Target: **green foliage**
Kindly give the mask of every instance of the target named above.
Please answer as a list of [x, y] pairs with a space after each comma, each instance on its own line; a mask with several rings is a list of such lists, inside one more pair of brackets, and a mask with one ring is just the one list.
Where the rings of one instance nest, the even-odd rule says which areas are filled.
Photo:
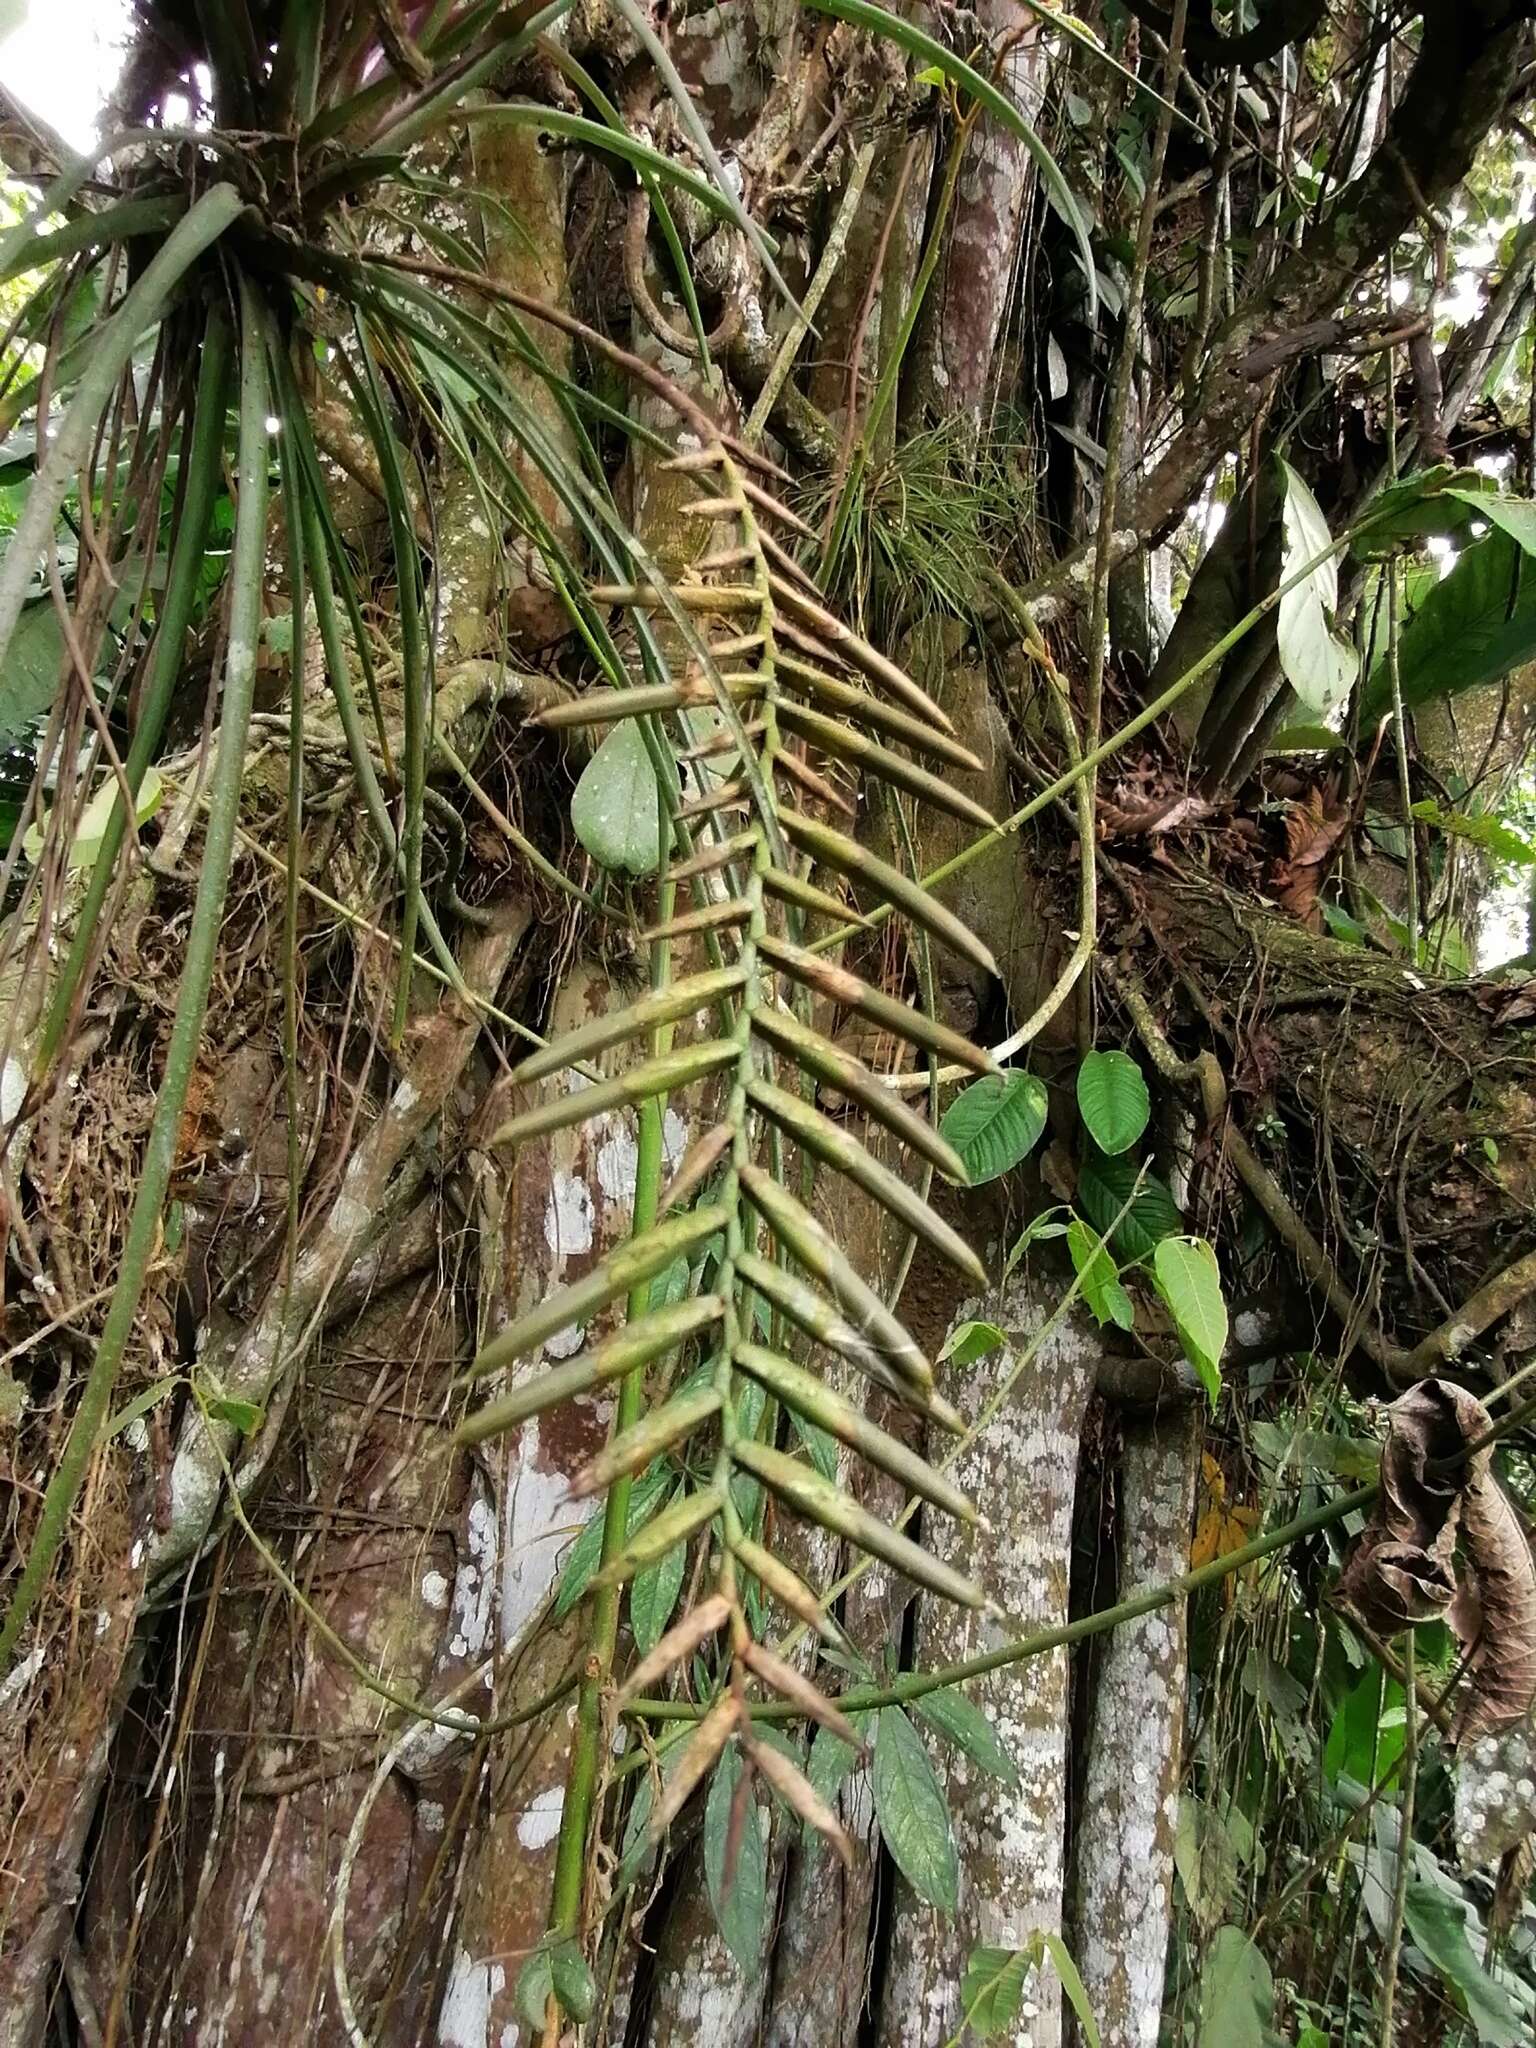
[[1125, 1330], [1134, 1328], [1135, 1308], [1121, 1284], [1115, 1260], [1097, 1232], [1075, 1217], [1065, 1233], [1068, 1251], [1081, 1286], [1082, 1297], [1101, 1325], [1113, 1324]]
[[1076, 1087], [1078, 1105], [1090, 1137], [1101, 1152], [1112, 1157], [1125, 1152], [1143, 1135], [1150, 1117], [1150, 1100], [1146, 1084], [1138, 1064], [1122, 1051], [1114, 1050], [1087, 1052], [1079, 1066]]
[[[738, 1840], [732, 1844], [732, 1812], [742, 1780], [740, 1760], [734, 1747], [727, 1748], [711, 1780], [704, 1813], [704, 1858], [707, 1888], [717, 1926], [738, 1967], [750, 1978], [758, 1975], [764, 1960], [767, 1906], [767, 1837], [762, 1812], [749, 1786], [738, 1809]], [[728, 1862], [728, 1850], [735, 1848], [734, 1862]]]
[[1277, 645], [1281, 666], [1302, 704], [1321, 717], [1344, 703], [1359, 665], [1353, 646], [1334, 629], [1333, 619], [1338, 600], [1337, 556], [1330, 555], [1302, 576], [1304, 566], [1329, 548], [1332, 537], [1326, 521], [1308, 485], [1288, 463], [1277, 457], [1284, 483], [1281, 594], [1277, 618]]
[[1002, 1348], [1006, 1342], [1005, 1332], [989, 1322], [972, 1320], [957, 1323], [938, 1355], [939, 1362], [947, 1361], [961, 1367], [972, 1365]]
[[1154, 1175], [1142, 1173], [1128, 1156], [1108, 1157], [1091, 1149], [1080, 1165], [1077, 1199], [1086, 1217], [1100, 1234], [1112, 1232], [1111, 1247], [1122, 1260], [1133, 1261], [1148, 1258], [1163, 1238], [1178, 1235], [1183, 1221], [1166, 1186]]
[[940, 1131], [962, 1160], [971, 1184], [976, 1185], [1001, 1177], [1029, 1156], [1044, 1129], [1049, 1106], [1044, 1084], [1034, 1075], [1017, 1069], [1005, 1075], [986, 1076], [963, 1089], [941, 1119]]
[[1000, 1740], [993, 1722], [957, 1687], [945, 1687], [923, 1695], [915, 1704], [919, 1715], [948, 1739], [987, 1774], [1011, 1785], [1018, 1783], [1017, 1769]]
[[901, 1873], [921, 1898], [944, 1911], [954, 1911], [958, 1902], [959, 1865], [944, 1794], [922, 1741], [903, 1709], [888, 1706], [879, 1712], [876, 1726], [872, 1780], [874, 1806], [883, 1839]]
[[1269, 2048], [1274, 2020], [1274, 1987], [1270, 1967], [1262, 1953], [1240, 1928], [1229, 1925], [1218, 1928], [1206, 1952], [1200, 1987], [1200, 2018], [1203, 2037], [1226, 2048]]
[[1155, 1245], [1153, 1257], [1154, 1284], [1172, 1316], [1178, 1336], [1214, 1407], [1219, 1396], [1221, 1382], [1220, 1361], [1227, 1342], [1228, 1318], [1215, 1251], [1204, 1239], [1188, 1237], [1166, 1237]]
[[1101, 2036], [1079, 1972], [1059, 1934], [1041, 1930], [1020, 1950], [980, 1946], [969, 1955], [960, 1993], [966, 2026], [982, 2041], [1006, 2035], [1017, 2023], [1028, 1978], [1049, 1956], [1080, 2027], [1083, 2048], [1100, 2048]]
[[654, 874], [661, 863], [660, 802], [655, 771], [640, 726], [627, 720], [606, 737], [584, 769], [573, 794], [570, 819], [580, 842], [601, 866], [638, 877]]

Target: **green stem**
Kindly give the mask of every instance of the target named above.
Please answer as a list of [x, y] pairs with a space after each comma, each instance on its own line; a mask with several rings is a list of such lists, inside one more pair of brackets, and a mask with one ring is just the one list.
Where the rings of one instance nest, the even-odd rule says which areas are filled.
[[[836, 1699], [840, 1711], [852, 1713], [913, 1702], [931, 1693], [1086, 1640], [1180, 1600], [1309, 1535], [1334, 1525], [1351, 1513], [1370, 1507], [1380, 1490], [1374, 1482], [1305, 1513], [1264, 1536], [1188, 1572], [1147, 1589], [1113, 1607], [1019, 1639], [972, 1658], [931, 1671], [906, 1673], [887, 1685], [854, 1687]], [[659, 1721], [699, 1718], [704, 1710], [695, 1703], [640, 1698], [629, 1703], [623, 1711], [632, 1718]], [[784, 1701], [752, 1706], [753, 1718], [794, 1719], [801, 1710]]]
[[141, 335], [159, 319], [166, 301], [193, 264], [242, 212], [245, 201], [233, 185], [219, 184], [202, 196], [187, 212], [129, 290], [106, 328], [94, 338], [80, 384], [33, 480], [20, 518], [0, 562], [0, 660], [7, 650], [36, 568], [46, 549], [60, 504], [90, 457], [102, 415]]
[[[186, 455], [187, 487], [154, 642], [147, 661], [139, 716], [124, 764], [124, 774], [135, 798], [160, 743], [183, 660], [185, 639], [199, 595], [212, 508], [222, 481], [222, 453], [232, 339], [224, 308], [215, 304], [207, 323]], [[43, 1025], [34, 1064], [36, 1078], [45, 1076], [63, 1042], [93, 947], [98, 921], [111, 884], [128, 822], [120, 795], [115, 799], [77, 919], [71, 947], [56, 984]]]
[[1391, 2048], [1394, 2040], [1393, 2012], [1413, 1852], [1412, 1832], [1417, 1774], [1418, 1735], [1415, 1642], [1414, 1630], [1410, 1629], [1405, 1637], [1403, 1682], [1405, 1721], [1402, 1792], [1399, 1807], [1399, 1833], [1390, 1923], [1381, 1972], [1380, 2048]]
[[[613, 1663], [622, 1601], [622, 1587], [604, 1584], [593, 1595], [588, 1651], [579, 1692], [554, 1871], [549, 1924], [558, 1934], [573, 1935], [580, 1929], [587, 1846], [602, 1747], [602, 1691]], [[665, 1097], [650, 1097], [640, 1106], [635, 1188], [631, 1234], [640, 1237], [655, 1223], [661, 1183]], [[605, 1501], [601, 1564], [606, 1565], [625, 1548], [633, 1477], [624, 1474], [611, 1485]], [[644, 1372], [641, 1368], [620, 1382], [612, 1431], [616, 1437], [639, 1420], [644, 1404]], [[671, 968], [671, 942], [657, 940], [651, 951], [651, 987], [665, 987]], [[631, 1290], [626, 1303], [626, 1319], [637, 1322], [648, 1311], [652, 1284], [648, 1279]], [[665, 883], [658, 893], [659, 920], [672, 916], [676, 885]], [[653, 1032], [649, 1051], [660, 1053], [671, 1036], [671, 1026]]]
[[0, 1630], [0, 1669], [9, 1662], [68, 1531], [69, 1521], [107, 1416], [118, 1370], [134, 1328], [151, 1261], [160, 1242], [163, 1210], [183, 1110], [198, 1050], [218, 944], [241, 797], [261, 619], [269, 458], [266, 426], [268, 399], [263, 312], [248, 282], [240, 279], [241, 353], [237, 516], [231, 563], [229, 631], [217, 753], [208, 791], [205, 843], [164, 1069], [110, 1307], [63, 1452], [44, 1495], [37, 1529]]

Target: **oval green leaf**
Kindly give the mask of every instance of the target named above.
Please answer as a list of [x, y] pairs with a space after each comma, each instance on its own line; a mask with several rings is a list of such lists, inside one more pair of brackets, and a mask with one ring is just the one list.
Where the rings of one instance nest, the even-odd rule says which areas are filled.
[[625, 720], [602, 742], [583, 771], [572, 798], [571, 820], [580, 843], [602, 867], [638, 876], [654, 874], [660, 863], [660, 834], [656, 775], [638, 722]]
[[1154, 1284], [1173, 1317], [1178, 1336], [1214, 1407], [1221, 1385], [1220, 1361], [1227, 1341], [1228, 1319], [1215, 1250], [1203, 1238], [1170, 1236], [1157, 1243], [1153, 1257]]
[[945, 1795], [919, 1735], [902, 1710], [887, 1706], [880, 1711], [876, 1730], [872, 1779], [875, 1811], [883, 1839], [901, 1873], [923, 1900], [946, 1911], [955, 1911], [958, 1901], [958, 1862]]
[[939, 1132], [961, 1157], [973, 1186], [1000, 1177], [1027, 1157], [1045, 1128], [1048, 1100], [1043, 1083], [1031, 1074], [1018, 1069], [1005, 1074], [986, 1076], [964, 1089], [943, 1115]]
[[1077, 1101], [1089, 1134], [1102, 1152], [1113, 1157], [1128, 1150], [1145, 1131], [1150, 1115], [1150, 1101], [1146, 1083], [1138, 1064], [1122, 1051], [1088, 1052], [1077, 1070]]

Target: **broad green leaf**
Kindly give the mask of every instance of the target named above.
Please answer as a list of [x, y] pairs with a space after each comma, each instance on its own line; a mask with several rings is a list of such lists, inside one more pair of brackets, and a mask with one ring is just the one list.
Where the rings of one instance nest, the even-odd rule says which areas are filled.
[[[116, 776], [108, 776], [99, 786], [81, 813], [67, 857], [67, 865], [72, 869], [93, 866], [101, 847], [119, 791]], [[143, 824], [158, 811], [163, 795], [162, 779], [158, 768], [148, 766], [141, 781], [136, 801], [137, 823]], [[22, 850], [34, 863], [41, 855], [46, 836], [46, 820], [31, 826], [23, 836]]]
[[648, 1653], [660, 1638], [669, 1623], [682, 1587], [686, 1566], [687, 1544], [678, 1544], [654, 1563], [637, 1573], [630, 1587], [629, 1608], [631, 1627], [636, 1647], [641, 1654]]
[[0, 741], [14, 741], [48, 710], [59, 687], [65, 649], [62, 630], [52, 599], [27, 606], [18, 621], [5, 654], [4, 674], [0, 678]]
[[1232, 1901], [1240, 1872], [1236, 1846], [1220, 1814], [1197, 1795], [1185, 1792], [1180, 1798], [1173, 1859], [1190, 1911], [1205, 1933], [1219, 1925]]
[[562, 2009], [568, 2016], [580, 2022], [588, 2021], [596, 2007], [597, 1993], [595, 1981], [578, 1944], [572, 1937], [554, 1944], [550, 1951], [550, 1959], [554, 1991]]
[[1352, 555], [1362, 561], [1385, 559], [1407, 543], [1416, 543], [1428, 535], [1458, 539], [1468, 534], [1474, 514], [1470, 508], [1497, 491], [1494, 481], [1473, 470], [1456, 471], [1444, 464], [1403, 478], [1383, 489], [1364, 509], [1370, 524], [1352, 543]]
[[1296, 2048], [1330, 2048], [1328, 2037], [1319, 2029], [1307, 2023], [1302, 2028], [1297, 2037]]
[[[1495, 681], [1536, 656], [1536, 562], [1500, 527], [1462, 549], [1449, 575], [1433, 580], [1399, 631], [1399, 672], [1403, 703], [1408, 710]], [[1390, 674], [1384, 652], [1373, 670], [1364, 693], [1362, 712], [1367, 721], [1381, 717], [1391, 706]]]
[[1018, 1772], [986, 1714], [957, 1687], [946, 1687], [923, 1696], [914, 1703], [920, 1716], [960, 1749], [986, 1773], [1010, 1785], [1018, 1782]]
[[1345, 1776], [1366, 1789], [1386, 1778], [1399, 1757], [1405, 1742], [1404, 1695], [1398, 1682], [1386, 1678], [1374, 1660], [1334, 1713], [1323, 1750], [1323, 1771], [1330, 1783]]
[[[579, 1599], [597, 1568], [601, 1557], [603, 1515], [600, 1510], [590, 1517], [573, 1544], [565, 1564], [554, 1606], [554, 1619], [562, 1619]], [[631, 1489], [626, 1526], [626, 1540], [632, 1537], [660, 1506], [662, 1496], [671, 1484], [673, 1474], [669, 1467], [658, 1463], [639, 1476]]]
[[218, 1396], [209, 1398], [203, 1404], [208, 1415], [213, 1420], [224, 1423], [243, 1435], [252, 1435], [260, 1428], [264, 1418], [264, 1409], [253, 1402], [231, 1397]]
[[961, 1986], [961, 2002], [967, 2025], [983, 2040], [993, 2039], [1013, 2027], [1020, 2010], [1024, 1987], [1031, 1969], [1036, 1966], [1036, 1958], [1027, 1950], [979, 1946], [969, 1956]]
[[1112, 1156], [1126, 1152], [1142, 1135], [1150, 1118], [1150, 1101], [1146, 1083], [1138, 1064], [1122, 1051], [1089, 1051], [1079, 1066], [1076, 1088], [1078, 1105], [1091, 1138], [1104, 1154]]
[[755, 1796], [749, 1798], [734, 1871], [726, 1873], [725, 1865], [731, 1806], [742, 1767], [739, 1754], [733, 1742], [727, 1746], [713, 1774], [706, 1802], [704, 1829], [704, 1858], [708, 1891], [718, 1930], [743, 1973], [754, 1978], [762, 1965], [766, 1930], [766, 1839], [762, 1815]]
[[[1277, 618], [1277, 651], [1285, 674], [1304, 706], [1322, 716], [1343, 702], [1357, 674], [1357, 657], [1351, 644], [1334, 630], [1333, 617], [1338, 601], [1337, 559], [1331, 555], [1280, 597]], [[1277, 456], [1284, 480], [1282, 586], [1330, 545], [1333, 536], [1308, 485], [1290, 465]]]
[[1219, 1396], [1221, 1383], [1220, 1361], [1227, 1342], [1228, 1318], [1215, 1251], [1205, 1239], [1193, 1237], [1168, 1237], [1156, 1244], [1153, 1261], [1154, 1285], [1172, 1314], [1178, 1336], [1214, 1407]]
[[1536, 504], [1528, 500], [1510, 498], [1496, 492], [1447, 486], [1444, 495], [1460, 501], [1471, 508], [1474, 519], [1483, 520], [1505, 532], [1528, 554], [1536, 554]]
[[1411, 816], [1448, 834], [1478, 846], [1506, 865], [1536, 866], [1536, 846], [1512, 829], [1504, 820], [1492, 815], [1471, 815], [1454, 810], [1443, 810], [1433, 798], [1412, 804]]
[[1219, 1928], [1206, 1953], [1200, 1981], [1200, 2017], [1201, 2039], [1221, 2048], [1266, 2048], [1274, 2021], [1274, 1993], [1270, 1966], [1260, 1951], [1240, 1928], [1231, 1925]]
[[1407, 1888], [1404, 1917], [1410, 1939], [1461, 1997], [1483, 2048], [1517, 2048], [1531, 2039], [1503, 1985], [1493, 1978], [1476, 1957], [1467, 1930], [1468, 1902], [1439, 1885], [1411, 1878]]
[[661, 857], [656, 775], [638, 721], [626, 718], [603, 740], [579, 778], [571, 803], [571, 823], [582, 845], [600, 865], [638, 877], [655, 873]]
[[972, 1320], [959, 1323], [948, 1337], [938, 1356], [938, 1362], [948, 1361], [958, 1366], [968, 1366], [1002, 1348], [1006, 1342], [1005, 1333], [989, 1322]]
[[1163, 1238], [1179, 1234], [1183, 1222], [1166, 1186], [1154, 1176], [1147, 1174], [1131, 1200], [1138, 1176], [1137, 1163], [1125, 1156], [1111, 1159], [1090, 1148], [1080, 1167], [1077, 1196], [1085, 1215], [1099, 1233], [1110, 1231], [1118, 1214], [1129, 1199], [1130, 1205], [1110, 1240], [1117, 1257], [1129, 1261], [1147, 1258]]
[[898, 1868], [921, 1898], [945, 1911], [954, 1911], [958, 1902], [958, 1862], [944, 1791], [916, 1729], [901, 1708], [885, 1707], [879, 1713], [874, 1746], [873, 1781], [874, 1806], [881, 1834]]
[[996, 1179], [1022, 1161], [1033, 1148], [1045, 1127], [1048, 1101], [1043, 1083], [1035, 1076], [1019, 1069], [1003, 1075], [988, 1075], [965, 1088], [945, 1112], [940, 1125], [941, 1135], [952, 1145], [964, 1163], [973, 1185]]
[[1101, 1325], [1113, 1324], [1127, 1331], [1134, 1327], [1135, 1315], [1134, 1306], [1119, 1280], [1117, 1266], [1107, 1247], [1100, 1242], [1099, 1235], [1079, 1219], [1074, 1219], [1067, 1229], [1067, 1247], [1080, 1282], [1082, 1297]]
[[1286, 727], [1276, 733], [1265, 749], [1267, 755], [1284, 755], [1301, 752], [1330, 751], [1341, 744], [1340, 735], [1327, 726], [1307, 723], [1298, 723]]

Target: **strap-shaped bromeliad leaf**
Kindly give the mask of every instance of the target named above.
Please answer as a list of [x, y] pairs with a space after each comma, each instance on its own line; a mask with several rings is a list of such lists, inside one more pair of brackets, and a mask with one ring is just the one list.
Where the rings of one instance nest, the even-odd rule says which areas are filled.
[[[690, 511], [730, 533], [683, 581], [598, 588], [596, 602], [667, 613], [689, 656], [681, 679], [600, 692], [541, 714], [553, 726], [655, 719], [678, 768], [677, 855], [666, 877], [690, 892], [693, 906], [654, 928], [653, 936], [701, 935], [715, 964], [582, 1026], [521, 1063], [513, 1083], [538, 1083], [693, 1016], [710, 1020], [697, 1041], [641, 1057], [613, 1078], [554, 1092], [508, 1121], [493, 1141], [504, 1146], [703, 1083], [718, 1115], [686, 1155], [653, 1225], [529, 1311], [479, 1353], [476, 1377], [510, 1365], [684, 1258], [695, 1265], [695, 1297], [654, 1307], [480, 1409], [460, 1429], [476, 1440], [696, 1346], [701, 1363], [591, 1461], [574, 1482], [577, 1493], [594, 1493], [670, 1453], [689, 1474], [675, 1498], [606, 1563], [598, 1582], [620, 1583], [709, 1525], [719, 1549], [715, 1589], [674, 1626], [631, 1676], [649, 1685], [727, 1626], [732, 1676], [673, 1773], [653, 1824], [663, 1828], [743, 1720], [748, 1674], [825, 1720], [833, 1711], [809, 1683], [750, 1638], [738, 1578], [752, 1574], [778, 1602], [835, 1641], [836, 1630], [809, 1587], [748, 1526], [741, 1503], [767, 1494], [946, 1598], [981, 1606], [983, 1591], [769, 1436], [781, 1408], [898, 1480], [935, 1511], [974, 1520], [964, 1493], [807, 1364], [782, 1354], [786, 1329], [854, 1367], [942, 1429], [959, 1428], [920, 1346], [789, 1182], [784, 1156], [842, 1176], [972, 1281], [986, 1280], [978, 1258], [922, 1192], [932, 1168], [963, 1183], [963, 1163], [933, 1126], [811, 1018], [838, 1009], [921, 1050], [986, 1073], [991, 1057], [932, 1017], [806, 945], [807, 916], [860, 927], [841, 890], [876, 899], [928, 938], [993, 971], [992, 956], [957, 916], [816, 810], [852, 810], [825, 770], [841, 764], [985, 828], [993, 821], [954, 780], [980, 766], [921, 687], [829, 614], [772, 529], [800, 523], [719, 446], [678, 460], [703, 491]], [[911, 1172], [894, 1167], [816, 1104], [817, 1086], [835, 1091], [913, 1159]], [[759, 1434], [744, 1430], [742, 1395], [751, 1386], [766, 1394]], [[830, 1822], [807, 1785], [800, 1801], [815, 1826]]]

